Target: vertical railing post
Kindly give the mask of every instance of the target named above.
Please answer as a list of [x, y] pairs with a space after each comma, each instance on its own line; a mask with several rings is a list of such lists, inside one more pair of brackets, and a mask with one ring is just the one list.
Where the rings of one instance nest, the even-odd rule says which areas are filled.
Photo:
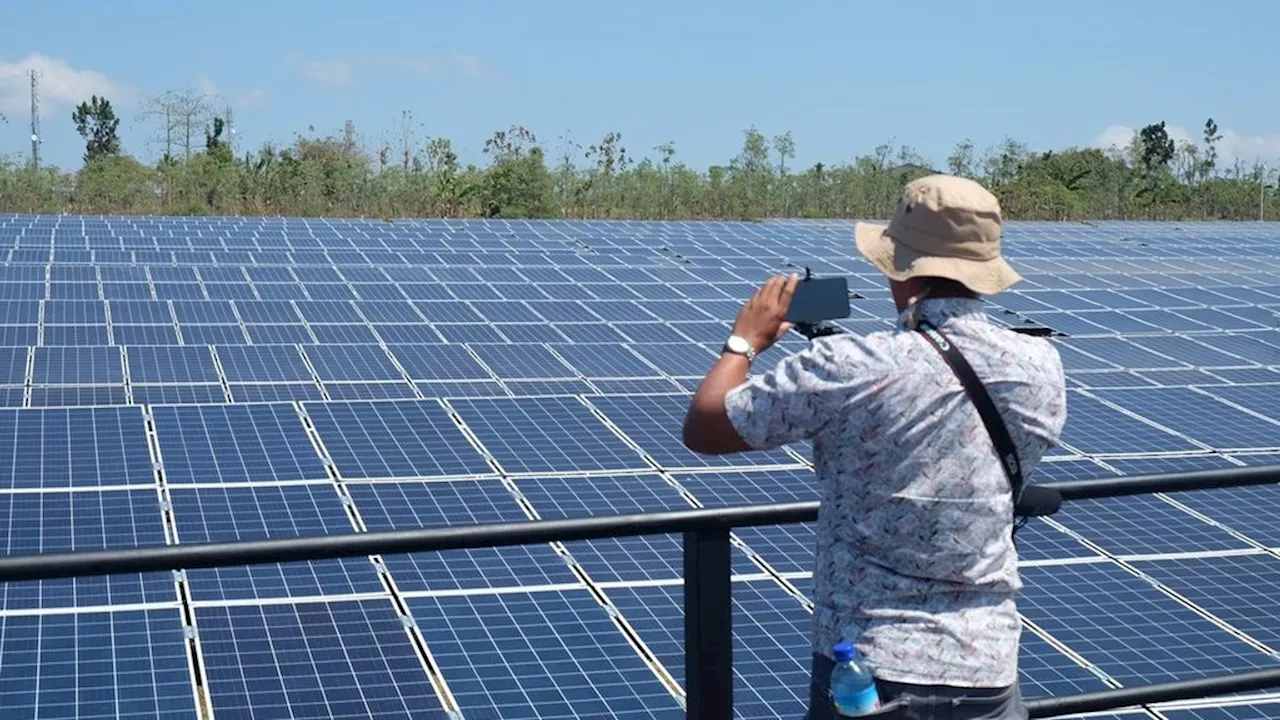
[[731, 720], [733, 716], [732, 705], [733, 677], [732, 666], [732, 625], [730, 544], [728, 529], [711, 529], [686, 532], [684, 538], [685, 670], [688, 720]]

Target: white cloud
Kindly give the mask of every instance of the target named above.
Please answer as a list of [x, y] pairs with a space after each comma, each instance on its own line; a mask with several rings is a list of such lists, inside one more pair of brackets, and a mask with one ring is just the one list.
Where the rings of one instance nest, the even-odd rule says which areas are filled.
[[307, 77], [322, 84], [338, 86], [345, 86], [350, 84], [352, 79], [352, 71], [351, 64], [344, 60], [321, 61], [308, 59], [297, 53], [292, 53], [289, 57], [290, 63]]
[[1220, 154], [1225, 155], [1230, 154], [1243, 160], [1252, 158], [1275, 159], [1280, 159], [1280, 134], [1254, 135], [1245, 135], [1229, 130], [1225, 130], [1220, 133], [1222, 137], [1220, 144], [1225, 148], [1230, 148], [1229, 153], [1220, 150]]
[[248, 108], [260, 107], [266, 104], [266, 97], [265, 92], [261, 89], [256, 89], [236, 96], [235, 102], [239, 107]]
[[[1219, 163], [1234, 163], [1237, 159], [1246, 164], [1258, 159], [1265, 161], [1273, 161], [1280, 160], [1280, 134], [1250, 135], [1240, 133], [1232, 130], [1220, 129], [1221, 138], [1217, 143]], [[1103, 149], [1126, 148], [1138, 130], [1122, 125], [1112, 125], [1095, 137], [1089, 146]], [[1187, 141], [1203, 147], [1203, 132], [1193, 133], [1180, 126], [1166, 126], [1167, 133], [1179, 146]]]
[[39, 73], [39, 91], [41, 116], [51, 116], [89, 99], [91, 95], [106, 96], [116, 107], [134, 103], [138, 96], [136, 91], [98, 71], [74, 68], [63, 60], [49, 57], [39, 53], [33, 53], [13, 63], [0, 58], [0, 111], [10, 115], [26, 114], [30, 107], [30, 83], [28, 71], [33, 68]]

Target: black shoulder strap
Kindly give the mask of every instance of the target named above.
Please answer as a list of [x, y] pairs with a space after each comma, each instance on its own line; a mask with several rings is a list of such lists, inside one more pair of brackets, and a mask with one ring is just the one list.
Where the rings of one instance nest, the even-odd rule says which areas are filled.
[[954, 371], [980, 415], [989, 433], [1011, 487], [1016, 512], [1022, 499], [1023, 475], [1017, 451], [1006, 426], [987, 390], [958, 348], [947, 339], [937, 328], [921, 320], [917, 329], [940, 353]]

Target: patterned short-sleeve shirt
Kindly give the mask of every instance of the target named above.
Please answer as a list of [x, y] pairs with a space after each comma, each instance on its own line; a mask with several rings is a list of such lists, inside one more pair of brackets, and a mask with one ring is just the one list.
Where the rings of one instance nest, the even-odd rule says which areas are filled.
[[[1012, 536], [1012, 494], [985, 427], [955, 374], [934, 347], [899, 318], [898, 328], [861, 336], [846, 334], [815, 338], [804, 351], [788, 356], [729, 392], [726, 399], [728, 416], [747, 445], [759, 449], [810, 439], [821, 500], [814, 577], [813, 651], [831, 655], [835, 642], [852, 641], [882, 680], [983, 688], [1015, 683], [1021, 627], [1015, 605], [1021, 586]], [[1043, 454], [1058, 440], [1066, 418], [1065, 378], [1059, 354], [1047, 340], [1013, 332], [990, 322], [979, 299], [925, 299], [917, 308], [920, 317], [937, 326], [961, 351], [993, 397], [1017, 448], [1025, 477], [1030, 479]]]

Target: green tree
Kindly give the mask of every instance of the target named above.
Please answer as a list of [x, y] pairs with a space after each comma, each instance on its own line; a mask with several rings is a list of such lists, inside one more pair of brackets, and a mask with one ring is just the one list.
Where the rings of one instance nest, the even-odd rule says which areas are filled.
[[947, 161], [950, 173], [955, 176], [972, 178], [974, 174], [974, 143], [967, 139], [957, 144]]
[[214, 117], [212, 124], [212, 129], [206, 131], [206, 153], [213, 160], [219, 164], [229, 164], [235, 161], [228, 143], [223, 140], [223, 133], [225, 129], [225, 120], [220, 117]]
[[72, 118], [78, 132], [86, 141], [84, 160], [86, 165], [104, 157], [118, 155], [121, 149], [120, 139], [117, 133], [119, 122], [109, 100], [94, 94], [88, 102], [83, 102], [72, 112]]
[[497, 131], [485, 144], [483, 152], [491, 158], [491, 163], [477, 192], [482, 214], [487, 217], [549, 217], [555, 215], [554, 180], [546, 167], [543, 149], [537, 145], [536, 135], [524, 126], [514, 126], [508, 131]]
[[1149, 176], [1153, 176], [1161, 170], [1167, 169], [1175, 154], [1175, 143], [1168, 135], [1165, 121], [1145, 126], [1139, 133], [1140, 161]]
[[1217, 125], [1213, 119], [1209, 118], [1205, 124], [1203, 132], [1205, 147], [1203, 158], [1203, 177], [1207, 179], [1213, 176], [1216, 169], [1217, 155], [1217, 144], [1222, 138]]
[[438, 203], [431, 214], [447, 216], [456, 214], [465, 195], [464, 188], [460, 179], [458, 158], [448, 138], [433, 138], [426, 147], [426, 170], [431, 180], [431, 190]]

